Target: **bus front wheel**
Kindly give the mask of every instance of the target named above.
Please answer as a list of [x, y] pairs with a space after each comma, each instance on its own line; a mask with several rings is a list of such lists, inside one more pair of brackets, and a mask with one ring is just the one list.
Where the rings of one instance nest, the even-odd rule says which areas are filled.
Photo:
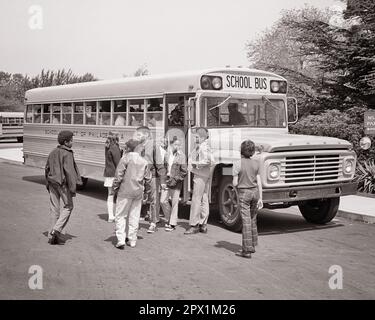
[[242, 229], [242, 221], [240, 213], [240, 209], [237, 191], [233, 186], [232, 181], [233, 180], [232, 176], [223, 176], [221, 180], [219, 191], [219, 210], [220, 218], [225, 227], [233, 231], [238, 232]]
[[85, 177], [81, 177], [82, 183], [82, 185], [77, 185], [77, 190], [82, 191], [80, 190], [84, 190], [87, 184], [88, 180], [89, 179]]
[[324, 224], [330, 222], [336, 215], [338, 211], [340, 200], [339, 196], [338, 198], [320, 199], [322, 200], [315, 199], [306, 201], [298, 205], [301, 213], [303, 217], [304, 217], [306, 221], [318, 224]]

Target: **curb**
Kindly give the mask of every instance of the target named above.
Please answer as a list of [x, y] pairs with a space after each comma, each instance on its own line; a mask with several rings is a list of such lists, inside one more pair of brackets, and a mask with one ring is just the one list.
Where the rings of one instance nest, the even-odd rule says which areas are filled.
[[340, 217], [353, 221], [355, 221], [370, 224], [375, 224], [375, 216], [371, 216], [363, 214], [355, 213], [339, 210], [336, 216], [339, 217]]
[[24, 163], [19, 161], [13, 160], [8, 159], [0, 158], [0, 163], [10, 164], [13, 165], [24, 166]]

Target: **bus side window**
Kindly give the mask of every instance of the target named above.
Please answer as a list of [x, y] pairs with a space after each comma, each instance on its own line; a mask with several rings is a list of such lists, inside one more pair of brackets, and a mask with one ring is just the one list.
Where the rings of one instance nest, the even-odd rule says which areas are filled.
[[91, 102], [85, 102], [85, 116], [86, 124], [91, 125], [96, 125], [96, 112], [97, 114], [96, 102], [89, 101]]
[[63, 103], [62, 107], [62, 124], [72, 124], [72, 104], [70, 103]]
[[41, 123], [41, 105], [34, 105], [33, 108], [33, 123]]
[[26, 121], [24, 122], [28, 123], [32, 123], [32, 110], [33, 106], [31, 105], [27, 105], [26, 110], [26, 119], [25, 119]]
[[80, 103], [74, 103], [73, 118], [73, 124], [83, 124], [83, 115], [84, 107], [82, 102], [78, 102]]
[[60, 104], [53, 104], [52, 107], [52, 124], [60, 124], [61, 122], [61, 108]]
[[169, 96], [167, 100], [168, 114], [168, 125], [171, 126], [184, 126], [184, 109], [185, 107], [184, 96]]
[[149, 127], [159, 127], [159, 128], [163, 127], [163, 106], [162, 108], [163, 103], [163, 99], [161, 98], [152, 98], [147, 101], [146, 125]]
[[111, 107], [111, 101], [100, 101], [99, 104], [99, 125], [110, 125]]
[[118, 100], [114, 102], [113, 120], [115, 126], [125, 126], [126, 124], [126, 113], [127, 101], [125, 100]]
[[132, 126], [138, 127], [139, 126], [143, 126], [144, 124], [144, 100], [142, 99], [139, 99], [135, 100], [129, 100], [129, 125]]
[[50, 123], [50, 119], [51, 115], [50, 110], [51, 112], [51, 106], [47, 104], [46, 104], [44, 105], [43, 106], [43, 114], [42, 123]]

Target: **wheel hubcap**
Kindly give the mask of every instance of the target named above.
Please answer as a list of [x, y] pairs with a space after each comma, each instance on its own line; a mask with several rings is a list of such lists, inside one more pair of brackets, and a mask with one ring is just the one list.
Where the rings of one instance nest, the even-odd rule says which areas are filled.
[[237, 214], [238, 204], [238, 197], [237, 192], [233, 187], [232, 185], [228, 185], [223, 191], [222, 196], [223, 214], [222, 219], [227, 223], [233, 223], [236, 219], [238, 212]]

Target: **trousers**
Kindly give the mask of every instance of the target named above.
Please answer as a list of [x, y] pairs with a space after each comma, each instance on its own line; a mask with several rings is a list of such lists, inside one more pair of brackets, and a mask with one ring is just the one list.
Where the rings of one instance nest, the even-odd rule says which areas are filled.
[[257, 188], [250, 189], [238, 189], [240, 208], [241, 215], [243, 227], [242, 228], [242, 248], [243, 252], [255, 252], [255, 247], [258, 243], [257, 218], [257, 211], [258, 213], [257, 205], [259, 198], [259, 193]]
[[[178, 213], [179, 198], [181, 189], [180, 188], [176, 188], [174, 189], [169, 189], [163, 190], [161, 191], [160, 202], [161, 207], [165, 215], [165, 218], [168, 224], [175, 226], [177, 225]], [[171, 197], [172, 205], [172, 207], [169, 202], [169, 197]]]
[[137, 238], [137, 234], [139, 226], [140, 215], [142, 203], [142, 197], [137, 199], [129, 198], [124, 198], [118, 197], [116, 202], [115, 225], [115, 231], [117, 239], [119, 244], [124, 244], [127, 237], [131, 242], [136, 242]]
[[[54, 230], [60, 232], [64, 229], [69, 220], [71, 213], [73, 209], [73, 199], [71, 193], [66, 185], [61, 186], [57, 184], [49, 183], [48, 186], [50, 198], [51, 227], [50, 232]], [[60, 200], [62, 200], [63, 205], [60, 209]]]
[[194, 175], [193, 184], [193, 189], [192, 202], [190, 210], [190, 216], [189, 223], [191, 226], [195, 226], [199, 224], [204, 226], [207, 222], [209, 215], [209, 203], [208, 199], [209, 183], [209, 177]]

